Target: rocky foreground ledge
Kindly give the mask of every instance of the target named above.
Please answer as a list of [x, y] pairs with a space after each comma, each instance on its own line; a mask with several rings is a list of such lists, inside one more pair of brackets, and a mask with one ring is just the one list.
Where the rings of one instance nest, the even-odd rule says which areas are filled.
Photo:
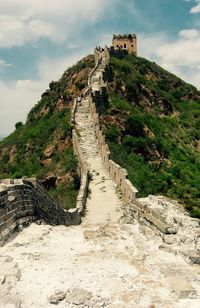
[[185, 258], [187, 262], [200, 265], [200, 219], [192, 218], [189, 215], [178, 202], [162, 196], [156, 196], [150, 195], [149, 197], [137, 199], [135, 204], [128, 204], [125, 209], [125, 213], [126, 221], [136, 219], [140, 222], [142, 232], [148, 237], [155, 236], [161, 237], [163, 244], [159, 247], [162, 249], [171, 252], [175, 255], [180, 254]]
[[75, 227], [54, 226], [33, 224], [22, 231], [2, 248], [0, 254], [0, 307], [5, 308], [11, 307], [32, 308], [68, 307], [95, 308], [105, 307], [114, 308], [130, 308], [135, 307], [142, 308], [146, 307], [153, 308], [161, 307], [166, 308], [195, 308], [200, 307], [200, 265], [188, 264], [181, 255], [175, 255], [168, 250], [163, 248], [162, 240], [159, 236], [155, 236], [146, 230], [147, 238], [141, 231], [141, 227], [135, 220], [135, 224], [117, 223], [108, 222], [107, 224], [91, 225], [85, 220], [82, 225]]

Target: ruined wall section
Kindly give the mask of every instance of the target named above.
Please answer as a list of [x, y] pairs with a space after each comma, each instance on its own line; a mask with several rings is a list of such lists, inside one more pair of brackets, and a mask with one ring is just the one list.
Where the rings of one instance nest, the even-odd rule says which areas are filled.
[[[155, 234], [160, 236], [164, 243], [160, 246], [162, 250], [166, 250], [175, 254], [181, 254], [186, 258], [189, 263], [200, 264], [200, 237], [197, 231], [200, 225], [200, 221], [198, 219], [194, 219], [188, 216], [186, 212], [174, 201], [161, 196], [150, 196], [147, 198], [140, 199], [136, 198], [137, 190], [128, 179], [127, 171], [110, 159], [110, 151], [100, 126], [99, 116], [95, 104], [95, 100], [91, 98], [90, 101], [90, 110], [93, 120], [93, 125], [100, 148], [104, 163], [112, 179], [119, 187], [122, 193], [123, 198], [126, 202], [124, 217], [125, 221], [132, 222], [136, 218], [140, 223], [141, 230], [145, 233], [149, 233], [149, 228], [152, 229], [152, 236]], [[102, 79], [101, 83], [104, 88], [106, 83], [103, 72], [102, 73]], [[106, 48], [105, 50], [104, 56], [108, 59], [106, 55], [107, 53]], [[98, 71], [99, 67], [95, 70]]]
[[20, 180], [10, 181], [12, 180], [2, 180], [0, 183], [0, 242], [4, 241], [20, 224], [28, 223], [30, 221], [34, 221], [37, 219], [36, 215], [35, 198], [32, 189], [32, 185], [26, 185]]
[[21, 179], [19, 180], [1, 180], [0, 183], [0, 242], [2, 243], [21, 225], [27, 224], [30, 222], [36, 221], [38, 219], [44, 219], [48, 223], [52, 225], [76, 225], [80, 224], [81, 220], [80, 214], [79, 214], [77, 209], [71, 212], [69, 211], [65, 211], [50, 197], [45, 189], [34, 179]]
[[[176, 228], [173, 228], [173, 225], [166, 221], [166, 217], [162, 211], [158, 211], [152, 208], [145, 204], [140, 203], [140, 201], [136, 198], [137, 190], [132, 184], [128, 178], [128, 174], [127, 171], [110, 159], [110, 151], [105, 139], [105, 136], [100, 126], [99, 115], [97, 112], [95, 96], [94, 92], [92, 97], [90, 100], [90, 111], [92, 115], [93, 121], [93, 126], [98, 140], [105, 166], [107, 169], [112, 179], [117, 185], [121, 190], [124, 201], [127, 202], [128, 206], [126, 209], [126, 215], [130, 217], [137, 217], [141, 221], [148, 224], [153, 228], [155, 227], [160, 232], [166, 234], [171, 234], [176, 233]], [[103, 64], [106, 68], [108, 64], [110, 59], [109, 50], [105, 47], [104, 57], [104, 61], [100, 63]], [[102, 76], [101, 85], [103, 88], [107, 86], [106, 85], [107, 80], [104, 80], [104, 72], [102, 72]], [[102, 65], [99, 65], [94, 72], [94, 75], [98, 69], [102, 69]], [[102, 54], [96, 51], [96, 59], [99, 54], [100, 59], [102, 56]], [[90, 78], [91, 82], [94, 78]], [[93, 84], [90, 84], [91, 89]]]
[[[75, 100], [72, 110], [71, 117], [71, 124], [73, 128], [72, 133], [74, 151], [78, 159], [81, 181], [79, 193], [77, 199], [76, 209], [72, 209], [68, 211], [64, 211], [48, 194], [44, 187], [39, 184], [36, 179], [4, 180], [0, 180], [0, 242], [4, 242], [20, 225], [26, 224], [41, 219], [52, 225], [77, 225], [81, 223], [81, 217], [83, 214], [87, 198], [88, 184], [88, 169], [82, 155], [78, 139], [78, 134], [74, 128], [76, 108], [77, 108], [77, 100]], [[85, 96], [89, 92], [86, 89]]]
[[[99, 118], [96, 107], [95, 93], [94, 92], [90, 102], [90, 111], [92, 115], [93, 121], [93, 126], [98, 140], [105, 166], [107, 169], [112, 179], [117, 185], [121, 190], [124, 201], [130, 205], [128, 207], [129, 213], [125, 213], [131, 217], [136, 216], [145, 223], [148, 221], [149, 225], [153, 227], [155, 226], [160, 232], [167, 234], [171, 234], [176, 233], [176, 229], [173, 228], [172, 224], [168, 223], [164, 214], [159, 211], [153, 209], [141, 203], [136, 198], [137, 190], [132, 184], [128, 178], [128, 174], [127, 171], [110, 159], [110, 151], [105, 139], [103, 131], [101, 130]], [[102, 64], [107, 67], [109, 60], [109, 50], [105, 49], [104, 56], [104, 61], [98, 66], [94, 72], [94, 75], [98, 69], [102, 69]], [[107, 86], [106, 85], [107, 80], [104, 80], [104, 74], [102, 71], [102, 76], [101, 85], [103, 88]], [[96, 56], [102, 57], [101, 53], [96, 52]], [[91, 82], [94, 78], [90, 78]], [[91, 89], [93, 84], [90, 84]]]
[[128, 179], [128, 175], [126, 170], [122, 168], [112, 160], [110, 158], [110, 151], [108, 146], [105, 140], [105, 137], [100, 127], [99, 119], [99, 115], [97, 114], [95, 106], [92, 100], [90, 100], [90, 111], [92, 115], [93, 120], [93, 124], [96, 136], [97, 137], [104, 163], [104, 164], [110, 175], [113, 181], [115, 182], [122, 192], [123, 198], [126, 202], [134, 202], [136, 196], [137, 190]]
[[[80, 216], [81, 214], [81, 217], [84, 213], [85, 208], [86, 204], [88, 191], [89, 181], [89, 176], [88, 167], [83, 157], [83, 155], [80, 147], [78, 133], [76, 130], [75, 123], [75, 116], [77, 108], [77, 99], [75, 99], [74, 102], [71, 115], [71, 124], [73, 128], [72, 131], [73, 148], [74, 152], [75, 153], [79, 163], [79, 168], [80, 184], [81, 182], [80, 187], [76, 202], [76, 208]], [[88, 93], [88, 89], [87, 89], [84, 94], [85, 97]]]
[[[101, 152], [104, 162], [105, 166], [109, 173], [113, 181], [117, 184], [121, 191], [123, 196], [123, 199], [128, 202], [133, 202], [136, 196], [137, 190], [131, 183], [128, 179], [128, 175], [126, 170], [122, 168], [112, 160], [110, 158], [110, 153], [109, 148], [105, 140], [105, 137], [100, 127], [99, 118], [96, 108], [96, 102], [98, 98], [96, 98], [97, 93], [93, 92], [92, 96], [89, 100], [90, 108], [90, 112], [92, 116], [93, 120], [93, 125], [96, 136], [97, 137]], [[93, 78], [92, 77], [96, 72], [96, 71], [100, 69], [102, 73], [102, 77], [99, 81], [100, 85], [100, 90], [98, 94], [102, 95], [105, 90], [107, 91], [107, 85], [108, 79], [104, 77], [109, 75], [105, 71], [109, 70], [109, 66], [110, 56], [109, 50], [106, 45], [102, 52], [102, 51], [95, 50], [95, 56], [96, 66], [91, 75], [88, 82], [91, 89], [92, 89], [92, 82]], [[104, 99], [102, 96], [102, 100]]]

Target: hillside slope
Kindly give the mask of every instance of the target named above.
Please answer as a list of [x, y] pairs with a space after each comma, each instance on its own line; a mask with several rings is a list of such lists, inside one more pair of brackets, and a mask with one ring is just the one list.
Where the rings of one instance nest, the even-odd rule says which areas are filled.
[[[99, 110], [101, 123], [110, 147], [112, 159], [128, 170], [130, 180], [139, 191], [139, 196], [146, 196], [150, 194], [161, 194], [180, 200], [195, 218], [200, 216], [200, 92], [194, 87], [186, 83], [179, 78], [151, 62], [139, 57], [128, 55], [120, 59], [112, 56], [110, 65], [111, 71], [111, 78], [108, 84], [109, 96], [109, 106], [103, 107]], [[0, 178], [19, 178], [23, 176], [37, 176], [54, 197], [66, 208], [74, 206], [79, 186], [79, 178], [77, 174], [77, 163], [73, 153], [70, 122], [70, 111], [75, 97], [85, 90], [89, 73], [94, 66], [94, 56], [88, 56], [66, 71], [58, 82], [51, 82], [48, 89], [42, 96], [40, 102], [29, 112], [26, 124], [17, 123], [15, 132], [0, 142]]]
[[74, 207], [79, 186], [79, 178], [77, 174], [77, 163], [73, 153], [72, 142], [72, 130], [70, 126], [70, 120], [71, 108], [73, 104], [73, 99], [82, 93], [87, 85], [88, 74], [94, 66], [94, 60], [93, 56], [87, 56], [65, 72], [59, 81], [50, 83], [49, 88], [46, 92], [42, 94], [41, 99], [29, 113], [25, 124], [20, 123], [16, 123], [16, 130], [9, 136], [0, 142], [0, 178], [20, 178], [24, 176], [38, 178], [63, 207], [67, 208]]
[[101, 115], [101, 124], [105, 131], [106, 137], [110, 147], [112, 159], [123, 167], [127, 169], [130, 179], [139, 191], [139, 196], [146, 196], [149, 194], [163, 194], [169, 197], [180, 200], [195, 217], [200, 217], [200, 94], [195, 87], [186, 83], [150, 61], [135, 56], [127, 55], [121, 59], [114, 57], [111, 58], [111, 79], [108, 85], [109, 91], [109, 108], [102, 107], [100, 111]]

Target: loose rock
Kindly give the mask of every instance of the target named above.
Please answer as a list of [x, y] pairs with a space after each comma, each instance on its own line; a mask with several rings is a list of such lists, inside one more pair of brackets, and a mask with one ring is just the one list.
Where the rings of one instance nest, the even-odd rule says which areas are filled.
[[70, 303], [71, 304], [77, 305], [81, 305], [85, 303], [90, 300], [93, 296], [94, 295], [90, 292], [84, 289], [74, 288], [76, 289], [69, 290], [66, 295], [66, 302]]
[[49, 302], [52, 304], [57, 304], [61, 301], [65, 299], [66, 293], [62, 291], [58, 290], [54, 293], [54, 294], [49, 297]]

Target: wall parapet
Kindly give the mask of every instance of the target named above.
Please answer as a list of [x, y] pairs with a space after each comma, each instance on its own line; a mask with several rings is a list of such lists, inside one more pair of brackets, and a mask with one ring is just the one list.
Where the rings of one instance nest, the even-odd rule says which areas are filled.
[[80, 147], [79, 140], [77, 133], [75, 129], [74, 128], [72, 134], [73, 140], [73, 144], [74, 152], [76, 155], [78, 159], [80, 169], [80, 173], [81, 183], [78, 196], [77, 195], [76, 209], [77, 209], [79, 214], [82, 216], [84, 213], [85, 208], [87, 199], [88, 188], [89, 182], [89, 176], [88, 167], [83, 157], [83, 155]]
[[[82, 152], [80, 146], [79, 142], [78, 133], [76, 130], [75, 122], [75, 118], [77, 109], [77, 105], [78, 103], [77, 98], [75, 98], [71, 113], [71, 126], [73, 127], [72, 134], [73, 147], [74, 153], [75, 153], [79, 163], [79, 164], [80, 186], [78, 195], [76, 201], [76, 208], [81, 217], [84, 213], [85, 208], [87, 199], [88, 187], [89, 183], [88, 168], [86, 163], [84, 160]], [[84, 97], [88, 95], [90, 91], [88, 87], [83, 94]]]
[[[81, 183], [77, 199], [76, 208], [65, 212], [48, 193], [43, 186], [39, 184], [36, 179], [22, 179], [12, 180], [10, 179], [0, 180], [0, 243], [2, 243], [21, 225], [26, 224], [41, 219], [52, 225], [77, 225], [81, 223], [81, 216], [83, 215], [86, 203], [88, 187], [88, 169], [86, 164], [84, 161], [81, 151], [76, 130], [73, 128], [72, 132], [74, 151], [76, 153], [79, 163], [80, 169]], [[77, 100], [74, 100], [71, 115], [71, 126], [74, 127], [75, 123], [75, 117], [77, 106]], [[88, 95], [88, 88], [84, 94], [84, 95]]]
[[[106, 142], [105, 137], [101, 129], [99, 120], [99, 116], [97, 112], [94, 94], [93, 97], [89, 99], [89, 106], [93, 121], [93, 126], [100, 148], [104, 164], [110, 175], [112, 180], [115, 182], [120, 189], [122, 193], [123, 199], [128, 202], [133, 202], [136, 197], [137, 190], [128, 179], [128, 175], [127, 171], [110, 159], [110, 152], [109, 147]], [[102, 100], [104, 100], [102, 93], [107, 92], [107, 88], [106, 83], [109, 80], [105, 80], [105, 76], [107, 76], [104, 71], [108, 69], [110, 59], [110, 55], [109, 50], [107, 46], [103, 49], [103, 56], [101, 51], [95, 48], [95, 61], [96, 63], [95, 70], [92, 71], [90, 77], [90, 86], [92, 86], [91, 82], [93, 76], [96, 72], [100, 66], [102, 71], [101, 90], [99, 95], [102, 95]]]
[[[126, 216], [137, 218], [147, 224], [154, 227], [163, 234], [173, 234], [177, 231], [173, 224], [169, 224], [166, 220], [165, 214], [162, 212], [144, 205], [136, 198], [137, 190], [132, 184], [128, 178], [127, 170], [123, 168], [110, 159], [110, 152], [108, 144], [106, 143], [105, 136], [101, 128], [99, 118], [96, 107], [95, 100], [91, 98], [89, 102], [89, 106], [93, 121], [93, 126], [100, 148], [102, 156], [105, 166], [109, 173], [111, 178], [117, 185], [121, 190], [124, 201], [127, 202], [126, 212]], [[109, 55], [109, 49], [104, 49], [105, 56], [109, 61], [109, 56], [107, 56], [107, 52]], [[104, 61], [104, 66], [107, 70], [107, 61]], [[96, 50], [96, 59], [99, 53]], [[104, 79], [104, 74], [102, 71], [102, 79]]]
[[[164, 214], [157, 210], [150, 208], [147, 206], [142, 205], [138, 199], [136, 199], [137, 190], [132, 184], [128, 178], [127, 170], [123, 168], [110, 159], [110, 152], [108, 144], [106, 143], [105, 136], [101, 128], [99, 118], [96, 107], [95, 100], [90, 99], [89, 104], [90, 112], [92, 116], [93, 122], [93, 126], [100, 148], [104, 164], [109, 173], [111, 178], [117, 185], [122, 192], [122, 196], [124, 200], [128, 204], [129, 212], [128, 216], [134, 217], [138, 217], [138, 219], [148, 222], [150, 226], [151, 225], [155, 227], [164, 234], [173, 234], [177, 232], [174, 226], [166, 222]], [[107, 61], [104, 61], [104, 66], [107, 70]], [[109, 49], [105, 49], [104, 53], [109, 53]], [[104, 74], [102, 71], [102, 79], [104, 79]], [[98, 52], [96, 52], [96, 57], [97, 59]], [[104, 56], [108, 59], [110, 57]]]
[[[101, 129], [99, 117], [95, 103], [95, 100], [91, 97], [89, 101], [89, 106], [93, 121], [93, 126], [100, 148], [104, 164], [112, 179], [120, 189], [122, 193], [122, 196], [126, 203], [124, 210], [125, 221], [131, 222], [136, 218], [140, 223], [142, 231], [150, 228], [154, 231], [154, 233], [160, 236], [168, 249], [173, 252], [173, 248], [167, 246], [177, 242], [178, 247], [180, 244], [183, 232], [185, 232], [183, 226], [185, 220], [186, 234], [188, 226], [190, 229], [190, 233], [193, 237], [192, 244], [193, 242], [192, 250], [189, 249], [191, 239], [188, 236], [188, 241], [189, 245], [180, 249], [178, 249], [187, 260], [189, 262], [200, 264], [200, 255], [198, 247], [196, 245], [196, 226], [199, 225], [199, 220], [195, 221], [187, 218], [186, 214], [182, 214], [182, 218], [179, 209], [175, 209], [173, 204], [169, 202], [163, 197], [149, 196], [148, 198], [140, 199], [136, 198], [137, 190], [132, 184], [128, 178], [128, 174], [127, 171], [110, 159], [110, 151], [105, 139], [105, 135]], [[102, 78], [103, 79], [105, 75], [102, 70], [102, 66], [101, 64]], [[107, 69], [106, 61], [104, 61], [105, 67]], [[108, 50], [105, 49], [105, 53], [110, 51]], [[174, 250], [174, 253], [177, 254], [177, 250]], [[172, 216], [177, 212], [175, 217]]]
[[64, 211], [48, 194], [44, 187], [43, 187], [34, 179], [29, 179], [11, 180], [7, 179], [5, 180], [0, 180], [0, 242], [2, 242], [10, 236], [20, 225], [35, 221], [38, 219], [44, 219], [48, 223], [52, 225], [60, 225], [60, 224], [68, 226], [71, 225], [76, 225], [80, 224], [81, 218], [78, 209], [71, 211]]
[[89, 102], [90, 111], [92, 116], [93, 122], [93, 127], [100, 147], [101, 153], [104, 163], [105, 166], [111, 177], [111, 178], [117, 185], [120, 189], [122, 193], [123, 199], [127, 202], [134, 202], [134, 201], [136, 197], [137, 190], [128, 179], [128, 175], [127, 171], [110, 159], [110, 152], [109, 147], [106, 142], [105, 137], [100, 127], [99, 118], [99, 116], [96, 111], [96, 108], [91, 98]]

